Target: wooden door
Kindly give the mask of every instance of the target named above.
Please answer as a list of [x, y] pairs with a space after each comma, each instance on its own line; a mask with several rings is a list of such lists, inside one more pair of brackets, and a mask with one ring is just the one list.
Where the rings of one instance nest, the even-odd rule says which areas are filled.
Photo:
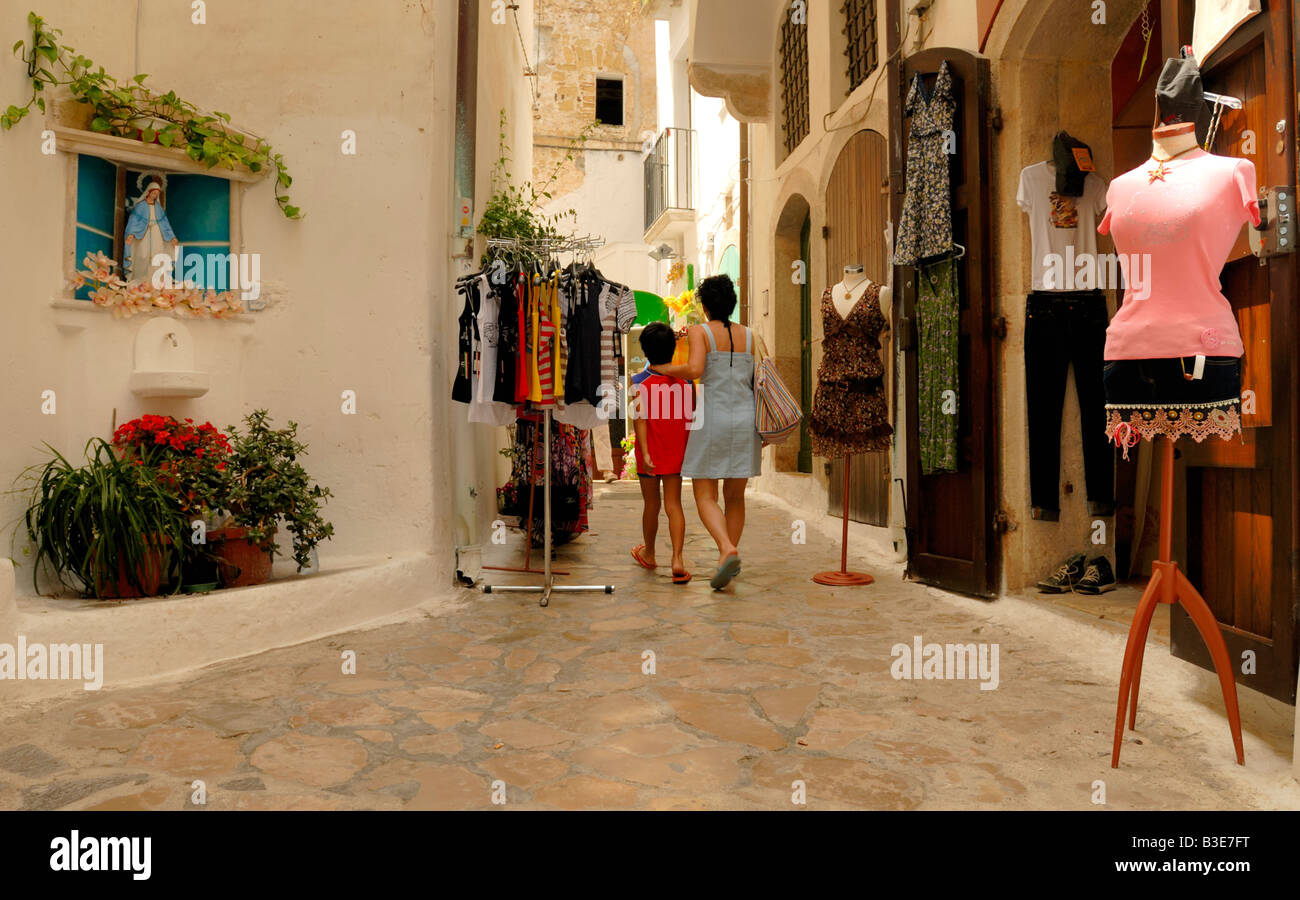
[[[965, 256], [958, 262], [959, 320], [958, 472], [922, 476], [918, 451], [917, 354], [915, 307], [917, 294], [916, 269], [896, 267], [898, 341], [904, 349], [903, 376], [906, 389], [907, 450], [906, 501], [909, 577], [954, 591], [979, 596], [995, 596], [998, 547], [994, 519], [996, 484], [991, 271], [989, 216], [989, 144], [987, 127], [988, 61], [958, 49], [936, 48], [908, 57], [901, 66], [899, 109], [915, 74], [919, 72], [930, 89], [941, 63], [947, 59], [958, 101], [954, 128], [957, 152], [950, 156], [954, 240], [965, 247]], [[898, 135], [892, 176], [893, 220], [898, 221], [905, 189], [906, 143], [910, 119], [894, 120]]]
[[[1296, 495], [1296, 256], [1270, 258], [1264, 265], [1249, 252], [1244, 233], [1221, 275], [1222, 287], [1235, 312], [1245, 348], [1243, 363], [1243, 440], [1235, 441], [1178, 442], [1186, 467], [1187, 572], [1218, 618], [1239, 683], [1294, 703], [1297, 677]], [[1252, 159], [1259, 187], [1296, 185], [1296, 143], [1293, 0], [1265, 0], [1264, 11], [1236, 32], [1223, 47], [1201, 62], [1205, 90], [1242, 98], [1246, 107], [1224, 120], [1211, 151], [1218, 154]], [[1204, 644], [1187, 614], [1178, 605], [1171, 609], [1171, 649], [1174, 655], [1212, 669]], [[1179, 3], [1177, 33], [1182, 43], [1190, 39], [1192, 5]]]
[[[824, 233], [827, 252], [827, 278], [832, 283], [840, 281], [844, 265], [862, 264], [867, 277], [879, 285], [887, 281], [884, 231], [889, 209], [888, 147], [885, 138], [875, 131], [863, 130], [854, 134], [838, 156], [827, 187], [827, 222]], [[889, 455], [887, 450], [854, 455], [851, 459], [849, 518], [855, 521], [880, 526], [887, 526], [890, 476]], [[838, 516], [843, 512], [843, 459], [830, 460], [829, 513]], [[815, 295], [820, 302], [821, 290]]]
[[[800, 321], [801, 331], [800, 354], [800, 395], [801, 409], [808, 411], [812, 410], [813, 390], [812, 344], [813, 331], [812, 322], [812, 288], [808, 278], [804, 277], [800, 286]], [[809, 425], [809, 415], [805, 415], [800, 419], [797, 472], [811, 475], [813, 458]], [[800, 259], [803, 263], [805, 274], [810, 270], [811, 244], [811, 213], [805, 216], [800, 232]]]

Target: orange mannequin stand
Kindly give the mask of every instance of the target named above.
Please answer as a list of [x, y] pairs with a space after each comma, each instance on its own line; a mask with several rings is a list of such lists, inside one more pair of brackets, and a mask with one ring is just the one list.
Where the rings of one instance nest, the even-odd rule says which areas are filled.
[[851, 455], [844, 456], [844, 480], [842, 500], [843, 516], [843, 524], [841, 548], [841, 569], [837, 571], [827, 571], [816, 573], [811, 580], [820, 584], [835, 586], [857, 586], [868, 585], [874, 582], [873, 576], [865, 573], [847, 571], [848, 517], [850, 498], [849, 490], [850, 484], [850, 469]]
[[1142, 595], [1129, 632], [1121, 673], [1112, 756], [1112, 768], [1118, 768], [1126, 708], [1128, 712], [1128, 729], [1134, 729], [1145, 645], [1154, 610], [1158, 604], [1181, 604], [1194, 623], [1208, 649], [1220, 681], [1238, 764], [1245, 765], [1238, 701], [1232, 665], [1219, 625], [1208, 604], [1172, 559], [1172, 521], [1174, 466], [1174, 441], [1166, 437], [1161, 440], [1161, 515], [1158, 559], [1152, 563], [1152, 575]]

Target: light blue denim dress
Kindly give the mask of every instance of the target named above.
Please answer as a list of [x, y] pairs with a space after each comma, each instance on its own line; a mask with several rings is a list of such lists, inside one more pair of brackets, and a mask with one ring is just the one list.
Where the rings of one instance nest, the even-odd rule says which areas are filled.
[[699, 428], [690, 431], [682, 465], [682, 476], [703, 479], [748, 478], [759, 476], [761, 469], [761, 441], [755, 422], [755, 401], [753, 384], [755, 360], [752, 350], [752, 334], [747, 327], [744, 351], [718, 350], [711, 329], [705, 324], [704, 328], [711, 348], [706, 357], [695, 415], [700, 418]]

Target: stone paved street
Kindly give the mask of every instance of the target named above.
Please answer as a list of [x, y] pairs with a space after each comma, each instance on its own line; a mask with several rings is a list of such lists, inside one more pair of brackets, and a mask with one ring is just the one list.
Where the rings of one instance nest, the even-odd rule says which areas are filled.
[[[839, 563], [835, 521], [812, 523], [806, 545], [791, 544], [791, 513], [751, 495], [742, 574], [732, 589], [716, 594], [707, 587], [708, 540], [690, 508], [688, 556], [698, 579], [684, 588], [636, 567], [628, 552], [638, 533], [639, 501], [633, 485], [600, 486], [592, 533], [557, 553], [568, 583], [616, 582], [617, 593], [557, 595], [545, 610], [533, 595], [466, 592], [456, 609], [210, 667], [186, 680], [104, 690], [7, 710], [0, 726], [0, 808], [178, 809], [192, 806], [193, 781], [202, 780], [209, 809], [491, 809], [494, 782], [504, 782], [507, 808], [792, 809], [792, 782], [803, 781], [809, 809], [1093, 809], [1094, 780], [1104, 780], [1108, 808], [1299, 808], [1300, 788], [1290, 776], [1291, 708], [1242, 691], [1247, 766], [1236, 767], [1214, 680], [1155, 643], [1149, 648], [1137, 732], [1128, 734], [1120, 770], [1108, 766], [1124, 626], [1032, 599], [1010, 597], [991, 604], [907, 583], [882, 560], [861, 560], [879, 579], [867, 588], [822, 588], [806, 576]], [[891, 646], [926, 641], [998, 644], [999, 687], [985, 691], [973, 680], [895, 680], [890, 674]], [[514, 565], [522, 548], [514, 538], [493, 560]], [[341, 654], [356, 652], [357, 674], [342, 674]], [[654, 674], [643, 674], [644, 652], [653, 652]]]

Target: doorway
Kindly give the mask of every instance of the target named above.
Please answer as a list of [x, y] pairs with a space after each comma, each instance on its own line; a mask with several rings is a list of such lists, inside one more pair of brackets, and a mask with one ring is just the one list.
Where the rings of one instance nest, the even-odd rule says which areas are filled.
[[[827, 222], [825, 228], [828, 284], [838, 282], [843, 275], [843, 266], [861, 264], [867, 277], [879, 285], [887, 282], [884, 230], [889, 216], [889, 162], [887, 141], [877, 132], [865, 129], [854, 134], [842, 149], [832, 170], [826, 190]], [[888, 450], [852, 455], [848, 516], [852, 521], [879, 526], [887, 526], [889, 511], [890, 466]], [[828, 513], [842, 517], [844, 508], [843, 487], [844, 459], [832, 459], [830, 463], [828, 499]], [[891, 365], [886, 365], [886, 396], [892, 391]], [[812, 409], [810, 399], [804, 409]]]
[[[953, 152], [949, 156], [953, 240], [965, 249], [955, 266], [959, 299], [955, 471], [923, 474], [920, 457], [918, 384], [919, 366], [917, 319], [918, 274], [914, 267], [897, 267], [898, 344], [904, 348], [902, 371], [906, 395], [907, 440], [905, 494], [908, 547], [908, 576], [925, 583], [974, 596], [995, 597], [999, 548], [994, 511], [997, 503], [994, 398], [992, 263], [990, 244], [988, 61], [956, 48], [935, 48], [908, 57], [902, 65], [902, 83], [907, 86], [918, 73], [929, 91], [944, 61], [949, 65], [956, 102]], [[894, 182], [894, 217], [897, 222], [905, 189], [901, 177]], [[896, 143], [895, 172], [904, 172], [906, 140]], [[893, 122], [905, 137], [910, 120]]]
[[[771, 290], [775, 320], [770, 350], [782, 378], [790, 390], [801, 398], [805, 411], [811, 408], [812, 374], [812, 353], [809, 248], [811, 229], [811, 206], [803, 195], [793, 194], [785, 202], [777, 221], [774, 236], [774, 277]], [[801, 425], [799, 441], [790, 440], [774, 445], [774, 457], [777, 471], [791, 473], [812, 473], [812, 460], [805, 427], [806, 415]]]

